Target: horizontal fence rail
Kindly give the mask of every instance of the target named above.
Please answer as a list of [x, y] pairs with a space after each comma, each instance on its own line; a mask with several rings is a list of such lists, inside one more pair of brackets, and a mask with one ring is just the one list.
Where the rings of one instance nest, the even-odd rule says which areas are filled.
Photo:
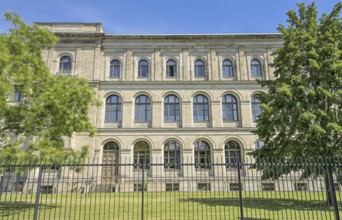
[[[162, 163], [163, 159], [148, 163], [133, 164], [129, 158], [121, 163], [89, 163], [79, 164], [71, 163], [45, 164], [18, 163], [12, 164], [0, 164], [0, 219], [121, 219], [171, 219], [207, 219], [244, 219], [248, 220], [289, 219], [340, 219], [341, 203], [341, 178], [340, 171], [342, 167], [342, 163], [323, 161], [305, 161], [299, 160], [295, 163], [290, 163], [273, 161], [265, 163], [252, 162], [226, 163], [220, 159], [216, 159], [217, 163], [192, 163], [191, 158], [182, 158], [182, 163]], [[306, 175], [309, 171], [315, 175]]]

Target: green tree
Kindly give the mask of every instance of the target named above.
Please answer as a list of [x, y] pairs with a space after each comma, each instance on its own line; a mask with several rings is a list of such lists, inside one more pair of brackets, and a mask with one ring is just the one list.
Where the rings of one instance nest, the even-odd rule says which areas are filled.
[[[342, 24], [340, 16], [342, 4], [340, 1], [334, 8], [330, 14], [323, 14], [319, 20], [315, 2], [310, 5], [298, 4], [298, 14], [295, 10], [288, 11], [288, 27], [280, 25], [277, 29], [282, 33], [283, 46], [274, 52], [275, 80], [267, 80], [258, 82], [263, 86], [267, 88], [267, 92], [260, 96], [262, 103], [261, 107], [263, 111], [258, 119], [256, 133], [265, 143], [265, 147], [250, 153], [260, 162], [267, 161], [271, 158], [296, 163], [298, 158], [306, 158], [312, 160], [324, 160], [330, 158], [342, 157], [342, 37]], [[280, 169], [271, 169], [264, 167], [259, 168], [264, 171], [264, 177], [268, 176], [275, 179], [285, 173], [289, 173], [294, 168]], [[304, 169], [302, 178], [319, 176], [321, 172], [311, 169]], [[325, 175], [326, 181], [329, 176]], [[337, 173], [342, 172], [336, 169]]]
[[[52, 162], [59, 158], [78, 160], [87, 156], [88, 147], [84, 146], [80, 152], [65, 150], [62, 139], [63, 136], [69, 137], [75, 132], [87, 132], [92, 136], [95, 131], [88, 118], [88, 111], [90, 106], [98, 103], [95, 98], [95, 91], [89, 87], [87, 80], [76, 77], [60, 76], [51, 74], [41, 57], [41, 50], [52, 48], [58, 40], [52, 33], [35, 25], [26, 25], [18, 15], [6, 13], [6, 19], [14, 25], [8, 32], [0, 35], [0, 158], [1, 162], [6, 161], [15, 161], [25, 159], [45, 160], [47, 162]], [[24, 98], [17, 102], [10, 102], [15, 88]], [[27, 148], [23, 151], [24, 142]]]

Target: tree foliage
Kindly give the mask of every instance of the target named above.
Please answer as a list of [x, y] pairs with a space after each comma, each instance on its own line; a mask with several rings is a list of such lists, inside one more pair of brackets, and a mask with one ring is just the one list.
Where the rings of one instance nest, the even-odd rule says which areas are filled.
[[[84, 146], [80, 152], [75, 152], [64, 149], [62, 137], [69, 137], [75, 132], [87, 132], [92, 136], [95, 131], [88, 118], [88, 110], [91, 105], [98, 104], [95, 98], [95, 91], [89, 87], [87, 80], [75, 77], [59, 76], [51, 74], [41, 57], [41, 50], [52, 48], [58, 40], [55, 35], [45, 29], [40, 28], [34, 24], [31, 26], [24, 23], [20, 17], [14, 14], [5, 14], [7, 21], [12, 22], [13, 27], [9, 32], [0, 35], [0, 146], [1, 150], [0, 157], [1, 160], [17, 160], [25, 158], [44, 160], [51, 161], [54, 159], [62, 157], [69, 158], [85, 158], [88, 147]], [[11, 101], [15, 87], [24, 97], [21, 101], [13, 103]], [[25, 151], [21, 150], [26, 146]]]
[[[292, 10], [288, 12], [288, 26], [279, 25], [278, 30], [282, 33], [283, 46], [274, 52], [275, 59], [273, 65], [275, 69], [275, 80], [260, 81], [260, 85], [267, 88], [267, 92], [261, 95], [262, 107], [263, 111], [257, 122], [256, 134], [265, 142], [265, 147], [251, 153], [259, 162], [267, 161], [271, 158], [291, 162], [297, 162], [297, 158], [330, 158], [342, 156], [342, 50], [342, 24], [340, 16], [342, 6], [341, 2], [335, 5], [330, 14], [323, 14], [320, 19], [314, 2], [310, 5], [298, 4], [298, 12]], [[280, 170], [266, 171], [270, 177], [276, 178], [284, 173], [288, 173], [292, 169], [278, 169]], [[318, 174], [311, 170], [307, 170], [302, 174], [307, 177]]]

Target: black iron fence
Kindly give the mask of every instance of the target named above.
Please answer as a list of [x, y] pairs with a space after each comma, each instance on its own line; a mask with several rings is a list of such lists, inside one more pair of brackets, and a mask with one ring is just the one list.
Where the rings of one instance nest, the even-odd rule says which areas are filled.
[[[341, 199], [339, 171], [341, 164], [328, 162], [308, 162], [288, 163], [284, 162], [258, 163], [226, 163], [194, 164], [185, 160], [179, 164], [165, 164], [161, 163], [141, 164], [122, 163], [118, 164], [32, 164], [28, 163], [6, 164], [0, 165], [1, 178], [0, 185], [0, 215], [2, 219], [156, 219], [160, 220], [165, 219], [250, 219], [339, 219], [341, 207]], [[306, 179], [306, 172], [316, 173]], [[284, 173], [278, 178], [272, 179], [277, 173]], [[264, 176], [259, 170], [265, 170]]]

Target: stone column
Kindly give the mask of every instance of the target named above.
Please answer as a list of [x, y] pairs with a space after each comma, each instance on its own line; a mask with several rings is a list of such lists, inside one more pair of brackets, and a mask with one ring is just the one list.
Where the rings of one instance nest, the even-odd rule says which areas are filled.
[[249, 79], [247, 65], [248, 65], [247, 62], [247, 57], [245, 52], [240, 50], [239, 49], [238, 55], [239, 63], [240, 75], [240, 79], [243, 80], [247, 80]]
[[241, 119], [240, 117], [241, 123], [241, 127], [252, 127], [253, 125], [252, 121], [250, 101], [241, 101]]
[[80, 75], [78, 76], [82, 76], [85, 77], [84, 73], [81, 72], [82, 58], [82, 48], [77, 48], [75, 54], [75, 59], [73, 64], [72, 62], [72, 74], [78, 73]]
[[223, 127], [221, 110], [220, 101], [216, 101], [216, 100], [211, 102], [211, 124], [213, 128], [218, 127]]
[[191, 77], [190, 79], [190, 67], [189, 52], [186, 50], [184, 50], [182, 54], [183, 60], [183, 65], [182, 67], [183, 71], [182, 76], [183, 76], [182, 80], [186, 81], [190, 81]]
[[[151, 154], [151, 163], [154, 164], [162, 164], [163, 162], [162, 157], [163, 149], [152, 149]], [[155, 166], [151, 166], [150, 169], [150, 176], [155, 177], [159, 177], [163, 176], [163, 166], [161, 165], [157, 165]]]
[[153, 81], [161, 81], [164, 73], [163, 72], [162, 66], [161, 51], [158, 50], [154, 52], [154, 72], [153, 70], [154, 77]]
[[125, 68], [126, 70], [124, 74], [125, 76], [125, 80], [128, 81], [133, 81], [134, 77], [134, 67], [133, 69], [134, 63], [133, 54], [131, 50], [127, 50], [126, 53], [126, 59], [125, 64], [126, 68]]
[[212, 78], [208, 79], [214, 81], [218, 81], [220, 77], [220, 72], [218, 63], [219, 61], [217, 54], [217, 51], [215, 50], [211, 50], [211, 74]]
[[207, 75], [206, 79], [209, 81], [211, 81], [213, 77], [212, 74], [213, 74], [212, 69], [212, 50], [210, 49], [207, 56], [207, 63], [206, 68], [207, 66], [206, 72], [207, 70]]
[[[119, 188], [118, 190], [122, 192], [126, 192], [133, 191], [133, 183], [132, 183], [128, 180], [134, 176], [133, 169], [134, 169], [133, 166], [119, 166], [118, 171], [118, 175], [120, 176], [119, 183]], [[120, 153], [120, 163], [123, 164], [131, 164], [133, 163], [132, 154], [133, 156], [133, 151], [130, 149], [122, 149]]]
[[192, 127], [192, 114], [191, 105], [191, 101], [183, 101], [182, 104], [182, 126], [185, 127]]
[[133, 127], [134, 119], [134, 114], [133, 103], [129, 101], [126, 101], [122, 103], [122, 112], [124, 117], [122, 117], [122, 128], [129, 128]]
[[96, 47], [94, 52], [94, 67], [93, 72], [92, 76], [93, 75], [92, 79], [95, 80], [100, 80], [100, 75], [101, 71], [100, 70], [100, 65], [101, 67], [100, 63], [102, 59], [101, 58], [101, 51], [100, 47]]
[[226, 176], [226, 169], [225, 165], [223, 165], [225, 162], [225, 158], [224, 151], [221, 147], [220, 149], [214, 149], [213, 152], [213, 163], [217, 164], [219, 165], [214, 165], [212, 168], [212, 173], [214, 177], [217, 177]]
[[153, 101], [152, 108], [152, 128], [161, 128], [162, 126], [163, 113], [162, 110], [162, 102], [160, 101]]

